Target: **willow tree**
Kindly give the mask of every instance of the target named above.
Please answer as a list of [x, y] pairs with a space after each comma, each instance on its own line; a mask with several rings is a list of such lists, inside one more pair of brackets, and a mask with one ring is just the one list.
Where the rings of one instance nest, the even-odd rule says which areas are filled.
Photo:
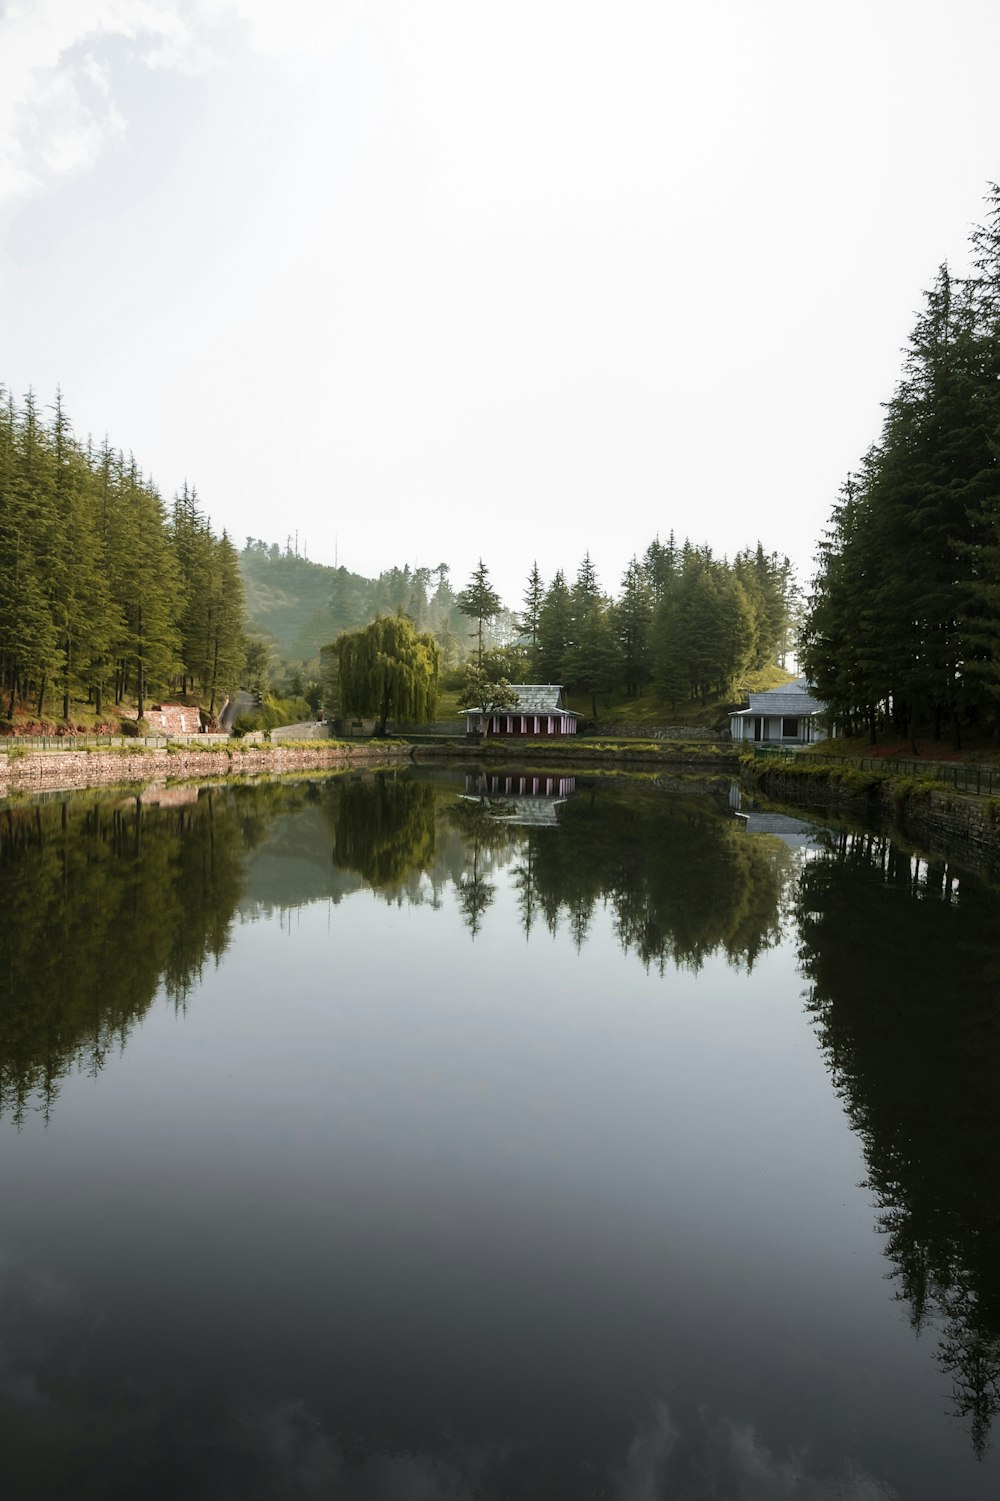
[[342, 634], [334, 645], [337, 656], [342, 713], [376, 719], [376, 734], [384, 735], [389, 717], [398, 722], [422, 723], [433, 719], [438, 704], [440, 656], [436, 642], [431, 635], [417, 632], [411, 621], [403, 615], [379, 617], [366, 627]]

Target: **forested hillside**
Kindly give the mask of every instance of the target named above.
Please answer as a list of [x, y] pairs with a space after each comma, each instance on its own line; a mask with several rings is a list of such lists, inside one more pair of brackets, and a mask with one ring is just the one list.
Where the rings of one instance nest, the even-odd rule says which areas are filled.
[[848, 733], [865, 727], [872, 741], [885, 732], [896, 737], [946, 733], [957, 750], [967, 729], [988, 726], [1000, 741], [1000, 188], [991, 187], [986, 222], [971, 234], [972, 275], [959, 279], [943, 264], [925, 298], [906, 352], [902, 375], [886, 411], [880, 438], [846, 480], [820, 548], [820, 570], [806, 620], [804, 662], [821, 697], [834, 707]]
[[[486, 672], [514, 680], [558, 681], [590, 701], [596, 717], [598, 695], [636, 697], [651, 692], [671, 713], [693, 698], [733, 694], [746, 672], [782, 658], [791, 640], [797, 593], [788, 561], [758, 545], [726, 561], [706, 547], [656, 540], [629, 564], [616, 595], [605, 590], [588, 553], [571, 576], [559, 569], [547, 584], [529, 561], [520, 611], [504, 607], [482, 562], [464, 589], [453, 589], [448, 565], [390, 567], [373, 580], [313, 562], [252, 537], [239, 556], [226, 534], [216, 538], [193, 490], [186, 485], [168, 506], [132, 456], [75, 438], [60, 397], [44, 414], [30, 393], [20, 407], [8, 396], [0, 407], [0, 685], [3, 713], [101, 721], [121, 712], [139, 720], [151, 698], [192, 695], [211, 713], [241, 680], [266, 694], [276, 674], [293, 682], [300, 697], [322, 647], [380, 615], [404, 614], [436, 641], [443, 669], [454, 673], [474, 652]], [[247, 640], [245, 602], [257, 640]]]
[[149, 699], [167, 692], [194, 693], [211, 713], [223, 694], [237, 684], [244, 665], [243, 592], [236, 550], [225, 534], [216, 538], [193, 490], [186, 487], [169, 508], [131, 455], [76, 440], [58, 394], [47, 421], [30, 393], [20, 408], [0, 391], [0, 686], [6, 718], [27, 703], [38, 718], [56, 712], [69, 721], [74, 702], [85, 703], [96, 719], [128, 701], [132, 717], [141, 718]]
[[746, 674], [784, 660], [793, 646], [798, 593], [790, 561], [757, 545], [736, 554], [732, 561], [714, 556], [710, 547], [676, 543], [672, 533], [666, 543], [656, 539], [625, 570], [616, 596], [604, 593], [590, 554], [584, 556], [571, 583], [560, 569], [546, 587], [533, 566], [527, 577], [521, 617], [521, 648], [527, 669], [539, 681], [563, 682], [572, 692], [588, 697], [596, 717], [598, 694], [636, 698], [652, 690], [658, 703], [673, 713], [689, 701], [736, 694]]
[[240, 557], [249, 620], [253, 629], [269, 637], [281, 662], [299, 665], [317, 662], [320, 650], [341, 632], [366, 624], [380, 614], [407, 613], [420, 630], [433, 630], [447, 660], [455, 658], [464, 645], [459, 638], [464, 626], [449, 580], [449, 567], [442, 563], [435, 568], [391, 567], [372, 580], [343, 568], [319, 564], [297, 554], [290, 548], [250, 537]]
[[656, 538], [626, 569], [616, 595], [605, 591], [589, 553], [570, 577], [560, 568], [547, 584], [534, 563], [528, 565], [520, 611], [507, 608], [490, 582], [488, 565], [482, 561], [464, 589], [452, 591], [448, 566], [392, 568], [373, 580], [309, 562], [280, 547], [250, 538], [241, 559], [253, 627], [269, 634], [285, 663], [309, 664], [316, 650], [382, 615], [404, 613], [420, 631], [435, 636], [446, 678], [482, 650], [486, 678], [561, 683], [588, 702], [596, 718], [598, 699], [652, 697], [662, 710], [673, 714], [691, 702], [736, 695], [746, 675], [774, 664], [784, 664], [795, 643], [800, 595], [789, 560], [758, 545], [736, 554], [732, 561], [715, 557], [709, 547], [676, 542], [672, 534], [665, 543]]

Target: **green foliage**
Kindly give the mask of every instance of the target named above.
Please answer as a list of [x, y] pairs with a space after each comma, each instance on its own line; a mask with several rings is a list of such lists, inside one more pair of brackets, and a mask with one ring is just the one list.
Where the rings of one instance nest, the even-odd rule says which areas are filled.
[[62, 1079], [79, 1068], [96, 1075], [108, 1057], [116, 1055], [161, 988], [180, 1003], [210, 957], [222, 957], [242, 888], [246, 853], [260, 841], [274, 813], [275, 789], [262, 788], [202, 791], [196, 800], [174, 809], [113, 793], [8, 807], [0, 824], [0, 902], [6, 918], [0, 925], [0, 969], [5, 977], [0, 1004], [0, 1113], [21, 1121], [29, 1108], [51, 1111]]
[[617, 640], [609, 603], [601, 593], [593, 563], [588, 552], [582, 561], [573, 587], [569, 592], [568, 638], [561, 657], [559, 678], [569, 690], [589, 696], [591, 713], [597, 719], [597, 695], [612, 691], [622, 677], [622, 654]]
[[537, 658], [540, 681], [560, 683], [562, 679], [563, 660], [571, 639], [572, 608], [570, 594], [562, 569], [556, 572], [539, 609], [537, 632]]
[[411, 621], [402, 615], [380, 617], [364, 628], [343, 634], [334, 645], [337, 657], [339, 689], [342, 712], [346, 715], [376, 718], [376, 733], [384, 736], [389, 718], [406, 723], [428, 722], [434, 718], [439, 692], [440, 652], [432, 636], [416, 631]]
[[807, 1007], [831, 1078], [866, 1158], [866, 1188], [872, 1197], [889, 1273], [916, 1332], [922, 1330], [952, 1390], [955, 1413], [966, 1419], [973, 1448], [981, 1457], [1000, 1404], [1000, 1264], [996, 1258], [1000, 1117], [995, 1083], [1000, 1056], [1000, 1009], [996, 1006], [1000, 925], [995, 894], [978, 881], [961, 879], [961, 901], [955, 871], [945, 859], [916, 860], [882, 833], [831, 834], [826, 847], [802, 866], [796, 902], [800, 965], [809, 985]]
[[527, 644], [528, 654], [527, 670], [532, 681], [537, 670], [537, 657], [540, 614], [545, 592], [544, 585], [536, 559], [533, 563], [526, 581], [525, 591], [522, 597], [523, 609], [518, 619], [518, 628], [521, 636]]
[[284, 548], [249, 536], [239, 560], [246, 591], [247, 613], [253, 632], [270, 646], [273, 656], [283, 664], [297, 664], [306, 672], [313, 674], [327, 644], [343, 631], [361, 628], [380, 615], [405, 613], [419, 630], [435, 634], [444, 664], [455, 665], [466, 653], [465, 627], [449, 582], [449, 566], [443, 562], [432, 568], [391, 567], [372, 580], [343, 568], [317, 563], [293, 550], [291, 536]]
[[640, 695], [651, 674], [650, 639], [653, 611], [653, 590], [647, 575], [634, 555], [622, 578], [622, 594], [612, 613], [612, 627], [615, 633], [621, 658], [623, 682], [627, 698], [634, 698]]
[[53, 685], [60, 691], [62, 719], [69, 720], [71, 702], [85, 698], [100, 722], [106, 696], [113, 693], [116, 705], [134, 700], [140, 718], [148, 700], [192, 683], [210, 701], [236, 683], [242, 659], [243, 594], [235, 554], [227, 538], [216, 539], [187, 487], [170, 520], [157, 490], [135, 464], [105, 443], [99, 451], [75, 440], [59, 393], [47, 423], [30, 392], [19, 411], [9, 397], [0, 404], [0, 686], [9, 716], [19, 701], [31, 701], [40, 720]]
[[468, 586], [457, 597], [456, 603], [461, 613], [477, 622], [477, 665], [482, 669], [483, 659], [483, 626], [498, 615], [502, 607], [500, 596], [490, 583], [488, 570], [481, 558]]
[[[743, 680], [782, 659], [789, 646], [797, 609], [797, 593], [788, 560], [766, 552], [760, 542], [738, 554], [733, 564], [712, 557], [710, 549], [676, 544], [672, 535], [666, 545], [657, 539], [626, 569], [617, 600], [600, 591], [593, 562], [587, 554], [571, 587], [560, 568], [546, 590], [536, 563], [529, 570], [520, 615], [505, 611], [482, 559], [459, 597], [451, 592], [445, 563], [435, 568], [391, 568], [372, 581], [316, 564], [286, 549], [250, 538], [240, 560], [246, 582], [249, 613], [263, 642], [270, 641], [289, 669], [299, 671], [304, 685], [314, 668], [317, 643], [338, 627], [355, 630], [380, 615], [404, 613], [418, 630], [434, 635], [452, 690], [462, 683], [461, 670], [470, 653], [492, 680], [557, 682], [585, 700], [588, 716], [598, 717], [598, 702], [620, 694], [638, 700], [656, 678], [662, 705], [671, 703], [671, 712], [721, 696], [731, 697]], [[322, 700], [334, 715], [340, 702], [337, 664], [332, 648], [319, 647]], [[695, 587], [692, 574], [707, 569], [711, 577]], [[463, 614], [477, 625], [471, 635], [462, 623]], [[254, 679], [256, 655], [246, 671]]]
[[873, 769], [852, 765], [846, 758], [838, 757], [824, 761], [813, 756], [799, 755], [778, 761], [756, 757], [750, 749], [740, 753], [741, 772], [751, 780], [766, 786], [776, 779], [783, 783], [798, 782], [829, 790], [834, 795], [867, 800], [876, 795], [887, 797], [898, 815], [914, 800], [925, 798], [939, 785], [932, 772], [914, 775], [897, 772], [889, 767]]
[[987, 718], [1000, 731], [1000, 586], [996, 583], [1000, 555], [1000, 445], [1000, 189], [991, 188], [987, 223], [971, 236], [977, 276], [958, 284], [943, 265], [926, 295], [906, 353], [903, 372], [885, 416], [880, 439], [845, 483], [820, 550], [820, 569], [804, 625], [804, 661], [820, 695], [832, 705], [848, 734], [864, 725], [872, 741], [885, 732], [914, 738], [927, 726], [938, 738], [946, 728], [956, 750], [966, 727]]
[[654, 627], [655, 682], [662, 701], [674, 713], [686, 698], [698, 698], [705, 705], [713, 692], [733, 696], [749, 670], [754, 666], [759, 647], [759, 630], [753, 604], [737, 570], [713, 558], [709, 550], [685, 546], [680, 563], [658, 609]]
[[334, 858], [336, 863], [358, 872], [364, 879], [377, 888], [393, 887], [402, 882], [413, 868], [422, 869], [431, 861], [435, 848], [435, 800], [433, 786], [392, 773], [378, 773], [372, 778], [340, 783], [336, 791]]
[[468, 666], [465, 672], [461, 695], [463, 708], [479, 708], [481, 712], [481, 728], [485, 728], [485, 723], [491, 716], [506, 713], [516, 708], [518, 701], [517, 693], [506, 677], [493, 675], [488, 666], [478, 666], [473, 663]]

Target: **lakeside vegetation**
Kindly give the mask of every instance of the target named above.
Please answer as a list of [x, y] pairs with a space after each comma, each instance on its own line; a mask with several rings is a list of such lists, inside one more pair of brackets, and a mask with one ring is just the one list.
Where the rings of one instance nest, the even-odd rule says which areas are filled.
[[982, 1458], [1000, 1405], [1000, 1265], [996, 1253], [1000, 1196], [995, 1072], [1000, 1042], [1000, 1015], [995, 1004], [1000, 933], [994, 895], [987, 886], [961, 880], [945, 860], [916, 861], [883, 833], [826, 831], [818, 856], [802, 865], [795, 898], [802, 970], [808, 982], [807, 1009], [840, 1100], [862, 1147], [889, 1275], [914, 1332], [925, 1335], [951, 1391], [953, 1410], [967, 1425], [974, 1450]]
[[[123, 721], [141, 722], [150, 702], [173, 697], [202, 706], [209, 721], [238, 685], [253, 691], [257, 704], [241, 726], [266, 728], [317, 713], [324, 690], [335, 711], [339, 683], [320, 680], [320, 648], [379, 619], [407, 618], [418, 638], [432, 639], [442, 692], [457, 708], [472, 657], [484, 680], [561, 682], [587, 717], [629, 705], [629, 717], [652, 722], [681, 712], [700, 716], [738, 691], [746, 679], [782, 660], [792, 646], [799, 594], [789, 561], [757, 543], [728, 560], [702, 545], [657, 538], [629, 563], [617, 594], [605, 591], [589, 553], [572, 576], [560, 568], [547, 585], [532, 562], [519, 612], [504, 606], [482, 561], [464, 590], [452, 589], [449, 567], [391, 567], [372, 581], [249, 536], [241, 554], [225, 532], [216, 537], [195, 488], [186, 483], [168, 505], [131, 453], [75, 437], [60, 393], [45, 411], [30, 391], [20, 405], [6, 393], [0, 409], [0, 716], [9, 728], [119, 731]], [[427, 712], [434, 710], [434, 694], [410, 685]]]
[[[421, 570], [397, 572], [394, 583], [407, 602], [397, 606], [419, 633], [433, 636], [438, 649], [436, 675], [440, 694], [455, 694], [454, 707], [470, 702], [469, 692], [493, 691], [503, 682], [547, 682], [563, 684], [571, 701], [587, 719], [638, 717], [652, 723], [696, 712], [701, 723], [709, 706], [713, 723], [751, 679], [771, 678], [792, 650], [800, 596], [789, 560], [756, 545], [737, 554], [732, 562], [686, 540], [679, 545], [672, 534], [666, 543], [656, 539], [625, 570], [617, 596], [604, 591], [589, 553], [584, 555], [571, 584], [560, 568], [547, 586], [535, 563], [528, 569], [520, 613], [506, 611], [482, 559], [465, 589], [454, 595], [443, 573], [431, 598]], [[339, 672], [344, 639], [357, 639], [364, 625], [343, 631], [324, 654], [324, 700], [338, 712], [366, 712], [361, 703], [373, 695], [356, 692], [353, 677], [345, 695]], [[449, 611], [446, 628], [434, 623], [443, 609]], [[437, 701], [425, 717], [442, 712]]]
[[[0, 402], [0, 727], [119, 730], [123, 720], [139, 724], [152, 699], [177, 696], [213, 715], [237, 685], [251, 690], [257, 702], [239, 727], [266, 729], [325, 711], [402, 722], [454, 717], [474, 686], [493, 701], [511, 681], [559, 682], [584, 722], [724, 724], [726, 710], [749, 690], [774, 685], [798, 643], [806, 673], [848, 737], [938, 756], [946, 735], [952, 753], [994, 754], [1000, 741], [1000, 187], [989, 190], [985, 221], [971, 233], [972, 274], [958, 278], [943, 264], [923, 302], [879, 439], [847, 478], [819, 547], [818, 572], [805, 610], [789, 560], [757, 543], [728, 558], [672, 533], [633, 555], [615, 590], [606, 588], [588, 551], [574, 571], [560, 567], [547, 583], [526, 559], [524, 592], [516, 610], [501, 601], [482, 559], [464, 589], [453, 588], [449, 565], [389, 567], [374, 579], [312, 562], [292, 548], [249, 536], [240, 554], [226, 533], [215, 536], [195, 489], [185, 484], [168, 506], [131, 454], [75, 437], [60, 394], [44, 413], [33, 394]], [[374, 623], [407, 642], [381, 654], [380, 681], [343, 680], [343, 663]]]
[[72, 722], [74, 704], [85, 703], [91, 725], [106, 720], [115, 729], [124, 704], [140, 722], [150, 699], [166, 691], [195, 697], [212, 716], [226, 693], [237, 684], [244, 665], [244, 597], [236, 550], [225, 532], [216, 537], [193, 489], [186, 485], [168, 510], [152, 479], [144, 475], [131, 454], [76, 439], [59, 393], [47, 421], [30, 392], [19, 407], [0, 391], [0, 690], [8, 721], [21, 703], [43, 722], [51, 698], [58, 698], [62, 722]]
[[[502, 819], [503, 798], [463, 799], [464, 778], [453, 772], [439, 782], [404, 770], [171, 791], [151, 799], [114, 792], [6, 807], [0, 820], [0, 897], [12, 920], [0, 926], [0, 962], [10, 982], [8, 1003], [0, 1009], [0, 1115], [21, 1123], [30, 1110], [52, 1111], [63, 1079], [78, 1070], [96, 1076], [146, 1014], [158, 990], [181, 1008], [205, 965], [220, 960], [248, 894], [276, 893], [274, 901], [287, 901], [284, 830], [310, 840], [292, 863], [312, 873], [316, 894], [336, 901], [362, 881], [390, 903], [440, 901], [452, 886], [472, 938], [488, 919], [499, 867], [514, 865], [523, 935], [568, 926], [579, 948], [601, 906], [612, 905], [620, 948], [662, 973], [669, 964], [697, 970], [716, 950], [748, 971], [778, 937], [778, 906], [786, 874], [780, 845], [745, 839], [727, 815], [724, 799], [693, 798], [681, 806], [634, 779], [586, 781], [586, 793], [566, 803], [557, 842]], [[62, 984], [70, 942], [74, 984]], [[120, 941], [135, 926], [145, 935], [142, 943]], [[69, 915], [83, 912], [88, 921], [68, 927]]]
[[943, 737], [958, 751], [966, 734], [988, 728], [995, 746], [1000, 745], [1000, 187], [990, 185], [985, 222], [971, 233], [971, 276], [958, 278], [943, 264], [927, 292], [906, 351], [902, 375], [887, 408], [880, 437], [845, 481], [819, 549], [819, 572], [804, 624], [803, 660], [810, 679], [849, 735], [864, 729], [872, 743], [883, 736], [909, 740], [916, 754], [918, 736]]

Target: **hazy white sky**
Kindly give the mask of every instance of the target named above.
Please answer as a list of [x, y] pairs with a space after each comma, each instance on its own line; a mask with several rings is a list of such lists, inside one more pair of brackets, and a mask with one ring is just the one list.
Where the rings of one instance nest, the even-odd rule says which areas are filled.
[[391, 564], [449, 562], [460, 586], [481, 553], [509, 605], [517, 605], [529, 565], [572, 573], [589, 548], [605, 588], [616, 589], [628, 557], [671, 529], [730, 554], [758, 538], [808, 571], [840, 480], [875, 437], [922, 291], [946, 257], [960, 271], [988, 181], [1000, 177], [1000, 5], [990, 0], [595, 0], [0, 0], [0, 379], [19, 396], [31, 385], [46, 404], [60, 384], [75, 428], [131, 449], [168, 498], [187, 477], [218, 528], [281, 542], [296, 531], [312, 558], [374, 574]]

